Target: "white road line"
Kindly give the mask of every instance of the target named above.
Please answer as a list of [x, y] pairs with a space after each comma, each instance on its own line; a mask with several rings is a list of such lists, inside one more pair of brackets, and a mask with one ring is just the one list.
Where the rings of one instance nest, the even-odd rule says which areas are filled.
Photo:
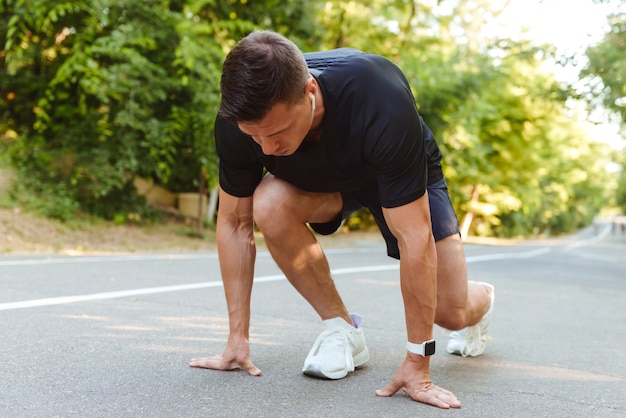
[[[216, 287], [222, 287], [222, 281], [215, 281], [213, 282], [204, 282], [178, 285], [144, 288], [80, 295], [38, 299], [24, 301], [4, 303], [0, 303], [0, 311], [21, 309], [64, 304], [98, 300], [103, 300], [136, 296], [198, 289]], [[551, 251], [547, 248], [541, 248], [536, 250], [519, 253], [513, 253], [495, 254], [484, 256], [467, 257], [467, 263], [508, 259], [530, 258]], [[394, 264], [336, 269], [331, 271], [331, 275], [338, 275], [365, 272], [395, 270], [399, 269], [399, 262]], [[259, 283], [285, 280], [284, 274], [257, 277], [254, 279], [255, 283]]]
[[[0, 311], [39, 307], [98, 300], [103, 300], [153, 294], [216, 287], [222, 287], [223, 283], [220, 281], [205, 282], [177, 285], [145, 288], [89, 294], [85, 295], [67, 296], [6, 303], [0, 304]], [[358, 272], [392, 270], [398, 269], [398, 264], [392, 265], [383, 265], [367, 267], [338, 269], [330, 272], [334, 275], [348, 274]], [[263, 276], [254, 278], [255, 283], [269, 282], [274, 281], [285, 280], [284, 275], [279, 275]]]
[[492, 261], [510, 259], [520, 259], [531, 258], [540, 255], [548, 253], [552, 250], [549, 249], [551, 248], [543, 247], [535, 250], [523, 252], [509, 253], [492, 254], [481, 256], [472, 256], [466, 257], [467, 264], [468, 263], [486, 261]]
[[588, 239], [584, 240], [577, 241], [573, 243], [566, 246], [563, 250], [563, 252], [570, 252], [576, 249], [585, 245], [594, 243], [599, 241], [606, 237], [609, 234], [611, 227], [610, 225], [606, 225], [605, 227], [598, 235]]
[[117, 291], [98, 293], [83, 295], [56, 297], [17, 302], [5, 303], [0, 304], [0, 311], [44, 306], [48, 306], [88, 301], [101, 300], [129, 297], [141, 295], [153, 294], [178, 291], [222, 286], [222, 282], [204, 282], [189, 284], [157, 287], [133, 289], [122, 291]]
[[[0, 260], [0, 267], [5, 266], [19, 266], [42, 265], [65, 264], [98, 263], [121, 262], [167, 261], [188, 260], [213, 260], [217, 259], [217, 252], [205, 252], [203, 253], [158, 254], [130, 255], [106, 256], [65, 256], [41, 258], [36, 258], [5, 260]], [[339, 249], [330, 249], [324, 250], [328, 254], [337, 254], [361, 252], [380, 252], [380, 248], [373, 248]], [[265, 251], [258, 251], [257, 257], [270, 257], [269, 252]]]

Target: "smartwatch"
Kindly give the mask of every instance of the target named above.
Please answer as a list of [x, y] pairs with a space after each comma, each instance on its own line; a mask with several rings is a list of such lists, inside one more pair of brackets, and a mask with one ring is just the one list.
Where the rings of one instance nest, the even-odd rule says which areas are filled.
[[434, 338], [429, 340], [425, 341], [420, 344], [410, 343], [412, 342], [407, 342], [407, 350], [411, 353], [426, 357], [435, 354], [435, 342]]

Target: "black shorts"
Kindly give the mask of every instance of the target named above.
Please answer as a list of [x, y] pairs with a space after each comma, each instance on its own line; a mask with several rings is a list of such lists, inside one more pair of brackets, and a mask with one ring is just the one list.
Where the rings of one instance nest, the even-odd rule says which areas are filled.
[[[390, 231], [384, 219], [377, 190], [373, 188], [356, 193], [342, 193], [343, 207], [341, 214], [335, 220], [325, 223], [310, 223], [311, 228], [316, 232], [323, 235], [328, 235], [337, 231], [345, 219], [351, 214], [364, 207], [368, 208], [372, 214], [386, 242], [388, 255], [399, 260], [400, 256], [397, 240]], [[433, 234], [435, 241], [460, 233], [459, 223], [448, 194], [446, 181], [444, 177], [440, 180], [427, 186]]]

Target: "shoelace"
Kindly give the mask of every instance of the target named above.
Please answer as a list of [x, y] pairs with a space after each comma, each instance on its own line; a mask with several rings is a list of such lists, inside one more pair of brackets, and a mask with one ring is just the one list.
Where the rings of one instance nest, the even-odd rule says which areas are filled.
[[474, 326], [468, 327], [465, 331], [465, 339], [466, 345], [464, 349], [464, 355], [474, 355], [480, 352], [482, 344], [482, 339], [480, 330], [479, 326]]
[[321, 351], [328, 351], [341, 352], [345, 357], [346, 365], [349, 371], [354, 371], [354, 362], [348, 336], [346, 332], [340, 329], [331, 329], [323, 332], [319, 336], [313, 349], [314, 353], [319, 353]]

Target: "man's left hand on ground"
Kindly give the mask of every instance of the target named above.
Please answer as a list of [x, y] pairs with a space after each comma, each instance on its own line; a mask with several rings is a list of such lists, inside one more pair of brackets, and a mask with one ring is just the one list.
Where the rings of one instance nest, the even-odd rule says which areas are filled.
[[398, 369], [391, 383], [384, 388], [376, 391], [376, 396], [387, 397], [392, 396], [400, 390], [404, 390], [413, 400], [445, 409], [461, 407], [461, 403], [452, 392], [435, 385], [430, 380], [427, 368], [425, 374], [423, 370], [414, 360], [413, 362], [408, 356], [402, 363]]

